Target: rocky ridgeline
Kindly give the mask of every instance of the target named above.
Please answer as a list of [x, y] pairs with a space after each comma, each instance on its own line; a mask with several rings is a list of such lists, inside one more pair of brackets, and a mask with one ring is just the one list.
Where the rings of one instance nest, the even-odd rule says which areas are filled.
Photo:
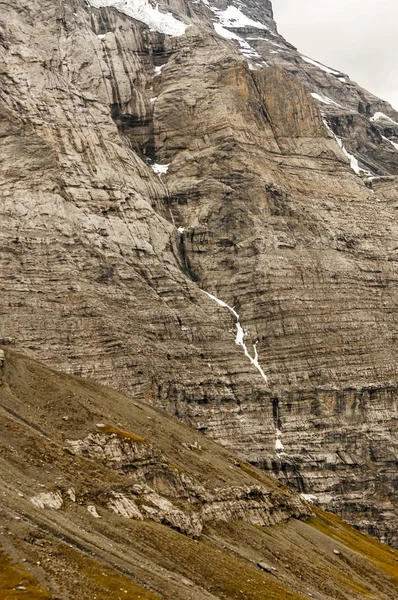
[[[396, 305], [398, 227], [396, 222], [397, 114], [388, 105], [357, 86], [343, 74], [307, 60], [278, 35], [270, 3], [210, 4], [206, 2], [172, 2], [159, 8], [164, 18], [147, 6], [139, 21], [131, 15], [135, 6], [96, 1], [69, 0], [60, 4], [34, 0], [3, 6], [0, 21], [1, 84], [0, 88], [1, 154], [1, 298], [0, 338], [60, 369], [94, 379], [169, 411], [252, 462], [273, 472], [378, 538], [396, 545], [396, 387], [398, 359]], [[237, 313], [245, 344], [237, 343]]]

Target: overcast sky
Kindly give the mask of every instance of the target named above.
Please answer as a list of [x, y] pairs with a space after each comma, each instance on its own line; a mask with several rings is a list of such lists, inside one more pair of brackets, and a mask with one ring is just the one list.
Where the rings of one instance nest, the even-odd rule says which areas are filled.
[[299, 48], [300, 52], [320, 61], [333, 68], [343, 71], [363, 87], [391, 103], [398, 110], [398, 0], [273, 0], [274, 15], [278, 25], [279, 32], [289, 41]]

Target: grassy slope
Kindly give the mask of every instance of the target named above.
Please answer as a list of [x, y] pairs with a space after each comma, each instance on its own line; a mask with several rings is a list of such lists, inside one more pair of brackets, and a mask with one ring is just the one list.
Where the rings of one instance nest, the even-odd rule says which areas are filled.
[[[97, 520], [89, 516], [85, 507], [72, 503], [59, 511], [36, 509], [26, 497], [43, 489], [67, 489], [70, 485], [87, 494], [99, 494], [108, 487], [127, 483], [121, 474], [83, 457], [72, 456], [65, 449], [67, 439], [83, 437], [103, 422], [108, 431], [141, 443], [153, 442], [177, 468], [206, 485], [254, 485], [260, 481], [288, 504], [291, 495], [265, 474], [236, 460], [234, 456], [177, 421], [106, 388], [52, 371], [40, 364], [8, 352], [0, 394], [0, 492], [3, 500], [0, 515], [0, 542], [4, 549], [1, 555], [0, 596], [2, 600], [25, 598], [36, 600], [55, 598], [74, 600], [116, 600], [123, 598], [150, 600], [212, 600], [219, 598], [234, 600], [301, 600], [306, 597], [321, 600], [390, 600], [398, 596], [397, 552], [353, 530], [336, 517], [317, 510], [308, 522], [292, 519], [284, 525], [262, 528], [240, 522], [208, 524], [198, 541], [161, 524], [127, 519], [110, 513]], [[275, 569], [272, 574], [264, 572], [256, 565], [264, 561]], [[194, 441], [203, 448], [200, 452], [185, 446]], [[29, 592], [15, 589], [21, 583]]]

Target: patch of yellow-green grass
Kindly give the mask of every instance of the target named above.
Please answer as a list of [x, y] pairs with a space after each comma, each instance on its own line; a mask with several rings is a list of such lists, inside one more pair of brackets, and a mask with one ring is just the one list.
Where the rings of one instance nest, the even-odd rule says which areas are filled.
[[150, 442], [143, 438], [131, 432], [124, 431], [109, 425], [100, 428], [100, 432], [108, 434], [113, 434], [121, 439], [125, 439], [130, 440], [138, 444], [149, 445]]
[[[0, 596], [1, 600], [20, 600], [24, 599], [35, 600], [51, 600], [52, 595], [42, 588], [34, 576], [21, 566], [13, 564], [11, 560], [4, 552], [0, 550]], [[24, 589], [16, 589], [19, 587]]]
[[79, 586], [89, 592], [90, 599], [94, 597], [98, 600], [117, 600], [122, 597], [128, 600], [161, 600], [161, 597], [138, 584], [128, 577], [120, 573], [115, 569], [95, 560], [85, 556], [73, 549], [64, 549], [64, 555], [70, 563], [74, 565], [76, 569], [76, 575], [79, 579]]
[[337, 516], [314, 507], [313, 510], [316, 516], [309, 519], [308, 524], [336, 540], [369, 559], [375, 566], [386, 573], [398, 584], [398, 551], [352, 528]]
[[257, 565], [239, 557], [227, 549], [221, 547], [210, 539], [203, 536], [198, 542], [167, 527], [153, 523], [143, 522], [130, 522], [128, 526], [134, 539], [135, 547], [148, 556], [156, 556], [156, 562], [165, 569], [174, 571], [187, 578], [219, 599], [238, 600], [305, 600], [302, 595], [292, 590], [274, 576], [263, 572]]

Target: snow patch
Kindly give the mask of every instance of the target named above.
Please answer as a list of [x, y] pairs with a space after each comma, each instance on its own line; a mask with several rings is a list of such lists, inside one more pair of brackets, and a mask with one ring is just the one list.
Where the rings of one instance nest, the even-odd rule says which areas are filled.
[[382, 136], [383, 139], [388, 142], [392, 145], [393, 145], [396, 150], [398, 150], [398, 143], [393, 142], [393, 141], [388, 138], [384, 136]]
[[237, 7], [233, 6], [228, 6], [226, 10], [221, 10], [216, 8], [212, 8], [212, 10], [218, 18], [222, 26], [234, 28], [249, 27], [253, 27], [259, 29], [268, 30], [269, 28], [265, 25], [257, 21], [252, 20], [241, 12]]
[[301, 56], [302, 60], [306, 62], [315, 66], [325, 72], [329, 74], [335, 75], [339, 75], [340, 73], [321, 64], [305, 56]]
[[311, 96], [318, 101], [325, 104], [330, 105], [334, 105], [339, 107], [342, 105], [340, 105], [326, 96], [322, 96], [316, 93], [311, 93]]
[[359, 165], [357, 158], [353, 155], [348, 152], [344, 146], [341, 139], [336, 136], [335, 137], [337, 142], [339, 146], [348, 159], [349, 159], [351, 168], [357, 175], [365, 174], [366, 175], [371, 175], [370, 171], [360, 168]]
[[170, 13], [165, 13], [159, 12], [158, 4], [154, 7], [146, 0], [88, 0], [88, 4], [96, 8], [105, 7], [113, 7], [117, 10], [133, 18], [146, 24], [152, 30], [172, 36], [183, 36], [188, 26], [188, 25], [178, 20]]
[[370, 119], [370, 121], [375, 122], [379, 120], [387, 120], [394, 124], [394, 125], [398, 125], [398, 123], [388, 116], [381, 112], [376, 112]]
[[155, 173], [160, 175], [165, 174], [169, 171], [168, 170], [170, 163], [168, 164], [163, 165], [155, 163], [151, 166], [152, 169]]
[[261, 59], [261, 56], [242, 38], [235, 33], [228, 30], [224, 28], [221, 24], [217, 23], [213, 23], [215, 31], [222, 37], [226, 39], [234, 40], [238, 42], [241, 51], [244, 56], [249, 59]]

